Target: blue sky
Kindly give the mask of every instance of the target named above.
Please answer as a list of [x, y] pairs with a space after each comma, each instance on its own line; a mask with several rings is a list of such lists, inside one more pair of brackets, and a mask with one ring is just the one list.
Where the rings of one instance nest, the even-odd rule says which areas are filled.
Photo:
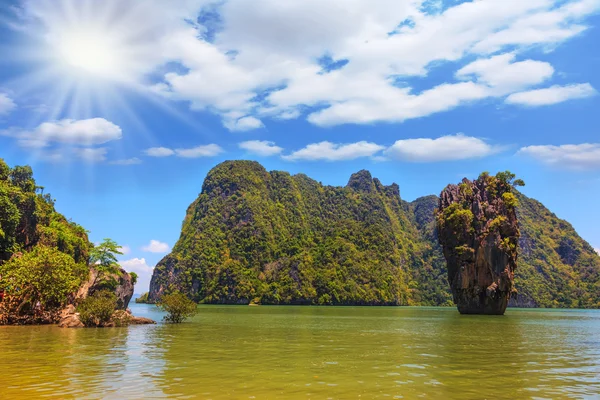
[[27, 0], [1, 3], [0, 12], [0, 156], [11, 165], [32, 164], [38, 182], [57, 199], [57, 209], [88, 229], [94, 242], [110, 236], [127, 249], [121, 264], [142, 276], [136, 292], [146, 291], [152, 268], [176, 241], [186, 209], [199, 193], [206, 173], [219, 162], [231, 159], [254, 159], [271, 169], [302, 172], [326, 184], [344, 185], [353, 171], [368, 169], [385, 183], [398, 182], [404, 200], [441, 192], [444, 186], [485, 171], [511, 170], [528, 183], [524, 191], [573, 224], [585, 240], [600, 249], [600, 214], [595, 206], [600, 195], [600, 49], [600, 0], [456, 1], [383, 0], [376, 2], [364, 0], [294, 1], [262, 0], [108, 1]]

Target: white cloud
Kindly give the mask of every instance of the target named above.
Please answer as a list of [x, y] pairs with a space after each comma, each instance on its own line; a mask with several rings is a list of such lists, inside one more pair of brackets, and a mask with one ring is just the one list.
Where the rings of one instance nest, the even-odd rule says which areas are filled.
[[183, 158], [189, 158], [212, 157], [222, 153], [224, 150], [216, 144], [210, 144], [206, 145], [202, 145], [191, 148], [187, 148], [173, 149], [162, 147], [151, 148], [144, 151], [145, 154], [152, 157], [166, 157], [174, 155]]
[[520, 149], [517, 154], [528, 156], [548, 165], [555, 166], [562, 168], [566, 168], [583, 170], [588, 169], [600, 169], [600, 143], [586, 143], [582, 144], [570, 144], [558, 146], [550, 145], [527, 146]]
[[[220, 115], [227, 129], [243, 131], [262, 127], [266, 118], [284, 119], [305, 118], [314, 125], [327, 126], [349, 123], [398, 122], [430, 115], [489, 98], [498, 98], [528, 90], [549, 80], [554, 70], [550, 63], [524, 59], [525, 51], [535, 48], [547, 51], [584, 32], [589, 27], [588, 18], [600, 10], [600, 0], [485, 0], [448, 3], [445, 9], [431, 6], [431, 1], [419, 0], [327, 0], [284, 1], [278, 0], [187, 0], [169, 2], [149, 0], [142, 3], [131, 0], [98, 0], [87, 2], [27, 0], [23, 6], [24, 24], [40, 30], [50, 43], [68, 33], [69, 19], [87, 23], [109, 19], [92, 19], [88, 15], [107, 15], [109, 10], [120, 16], [118, 26], [91, 26], [102, 32], [108, 32], [118, 54], [122, 56], [120, 72], [141, 83], [151, 71], [155, 73], [151, 90], [172, 100], [187, 102], [193, 110], [205, 110]], [[415, 90], [412, 79], [426, 76], [441, 65], [456, 67], [456, 76], [435, 86]], [[203, 7], [219, 14], [218, 29], [214, 29], [197, 17]], [[325, 54], [335, 61], [347, 60], [345, 67], [331, 70], [318, 62]], [[472, 59], [482, 59], [466, 65]]]
[[326, 141], [318, 143], [310, 144], [304, 148], [296, 151], [288, 155], [282, 156], [283, 159], [291, 161], [304, 160], [314, 161], [318, 160], [333, 161], [351, 160], [364, 157], [372, 157], [386, 147], [365, 141], [347, 144], [336, 144]]
[[117, 160], [110, 161], [109, 163], [113, 165], [120, 165], [124, 166], [141, 164], [142, 162], [143, 161], [136, 157], [133, 158]]
[[599, 256], [600, 254], [600, 248], [595, 248], [594, 251], [595, 249], [596, 253], [598, 253]]
[[597, 91], [588, 83], [576, 84], [564, 86], [556, 85], [547, 88], [521, 92], [512, 94], [506, 98], [505, 102], [509, 104], [523, 105], [533, 107], [551, 105], [574, 99], [580, 99], [590, 97], [596, 95]]
[[149, 291], [149, 286], [153, 271], [153, 267], [149, 266], [145, 258], [133, 258], [128, 260], [119, 261], [120, 266], [128, 272], [135, 272], [138, 276], [138, 280], [136, 284], [134, 289], [136, 293], [143, 293]]
[[428, 162], [451, 161], [484, 157], [495, 153], [498, 149], [482, 140], [478, 138], [466, 136], [462, 134], [444, 136], [436, 139], [424, 138], [398, 140], [384, 152], [389, 159], [412, 162]]
[[171, 149], [163, 147], [153, 147], [155, 148], [150, 148], [144, 151], [144, 152], [147, 156], [156, 157], [165, 157], [170, 156], [175, 154], [175, 151]]
[[4, 115], [8, 114], [16, 108], [16, 104], [14, 102], [8, 95], [4, 93], [0, 93], [0, 115]]
[[150, 243], [147, 245], [142, 247], [142, 250], [147, 252], [158, 253], [165, 253], [169, 251], [170, 249], [169, 245], [167, 243], [161, 242], [157, 240], [150, 240]]
[[284, 150], [271, 141], [267, 141], [253, 140], [239, 143], [238, 146], [242, 149], [246, 150], [250, 153], [255, 154], [261, 156], [271, 156], [279, 154]]
[[251, 116], [246, 116], [236, 120], [228, 121], [227, 120], [224, 122], [224, 126], [231, 131], [245, 131], [252, 130], [264, 127], [264, 125], [261, 120]]
[[225, 151], [219, 146], [215, 144], [210, 144], [208, 145], [203, 145], [192, 148], [184, 149], [176, 149], [175, 152], [178, 157], [187, 158], [213, 157]]
[[113, 123], [103, 118], [93, 118], [83, 120], [65, 119], [57, 121], [43, 123], [33, 130], [25, 130], [18, 128], [12, 128], [0, 132], [2, 135], [16, 138], [19, 144], [24, 147], [37, 148], [45, 147], [52, 143], [87, 146], [102, 144], [115, 140], [121, 139], [122, 135], [122, 131], [120, 127]]
[[533, 85], [539, 84], [552, 77], [554, 69], [549, 63], [531, 60], [527, 60], [515, 62], [516, 53], [507, 53], [487, 58], [479, 59], [469, 64], [458, 70], [456, 74], [458, 78], [463, 79], [473, 78], [479, 83], [485, 84], [496, 90], [495, 95], [499, 95]]

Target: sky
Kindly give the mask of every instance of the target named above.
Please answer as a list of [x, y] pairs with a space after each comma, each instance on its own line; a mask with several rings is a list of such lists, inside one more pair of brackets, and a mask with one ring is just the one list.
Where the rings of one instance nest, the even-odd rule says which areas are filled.
[[92, 242], [112, 238], [122, 246], [121, 266], [141, 276], [135, 293], [146, 292], [153, 267], [176, 243], [187, 206], [199, 195], [205, 174], [223, 160], [248, 159], [260, 161], [267, 169], [303, 173], [327, 185], [345, 185], [351, 173], [367, 168], [385, 184], [399, 183], [402, 198], [411, 201], [423, 195], [438, 194], [447, 184], [478, 176], [479, 172], [511, 170], [527, 183], [522, 192], [541, 201], [558, 216], [569, 221], [589, 244], [600, 249], [600, 213], [597, 206], [600, 190], [600, 0], [443, 0], [254, 0], [138, 0], [2, 0], [0, 8], [0, 154], [9, 165], [32, 165], [37, 182], [57, 200], [56, 209], [89, 230]]

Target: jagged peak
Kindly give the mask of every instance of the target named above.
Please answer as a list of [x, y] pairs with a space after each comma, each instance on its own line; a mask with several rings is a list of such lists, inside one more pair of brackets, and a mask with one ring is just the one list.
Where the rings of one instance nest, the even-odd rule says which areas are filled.
[[348, 182], [347, 187], [358, 191], [369, 192], [373, 191], [375, 188], [374, 182], [371, 173], [367, 170], [363, 169], [351, 175], [351, 176]]

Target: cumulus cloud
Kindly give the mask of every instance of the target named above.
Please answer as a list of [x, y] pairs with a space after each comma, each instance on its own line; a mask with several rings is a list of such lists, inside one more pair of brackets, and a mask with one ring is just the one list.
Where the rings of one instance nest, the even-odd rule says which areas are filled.
[[600, 169], [600, 143], [586, 143], [582, 144], [570, 144], [557, 146], [553, 145], [541, 145], [522, 147], [517, 154], [527, 156], [548, 165], [564, 168], [583, 170]]
[[136, 284], [134, 289], [136, 293], [143, 293], [148, 291], [151, 278], [153, 271], [153, 267], [149, 266], [145, 258], [133, 258], [128, 260], [119, 261], [119, 265], [128, 272], [135, 272], [138, 276], [138, 280]]
[[235, 120], [228, 121], [228, 120], [224, 121], [224, 126], [231, 131], [245, 131], [257, 129], [263, 127], [264, 125], [260, 119], [250, 116], [246, 116]]
[[250, 153], [255, 154], [261, 156], [271, 156], [279, 154], [284, 150], [271, 141], [267, 141], [253, 140], [239, 143], [238, 146], [242, 149], [246, 150]]
[[531, 107], [552, 105], [573, 99], [580, 99], [590, 97], [596, 95], [597, 91], [588, 83], [576, 84], [563, 86], [555, 85], [548, 88], [532, 90], [523, 92], [513, 93], [506, 98], [505, 102], [509, 104], [522, 105]]
[[[50, 40], [60, 35], [68, 23], [61, 15], [84, 21], [87, 15], [105, 15], [104, 10], [111, 10], [121, 16], [119, 28], [124, 31], [124, 47], [134, 51], [124, 53], [123, 72], [139, 82], [146, 82], [148, 72], [154, 72], [151, 90], [171, 100], [187, 102], [192, 110], [204, 110], [219, 114], [228, 130], [239, 131], [261, 128], [266, 118], [284, 119], [303, 118], [316, 125], [327, 126], [350, 123], [397, 122], [426, 116], [490, 98], [500, 99], [518, 92], [526, 92], [551, 80], [554, 69], [549, 63], [525, 58], [525, 51], [536, 47], [548, 51], [587, 30], [589, 17], [600, 10], [599, 0], [489, 0], [454, 2], [442, 8], [432, 7], [430, 1], [365, 0], [293, 1], [269, 0], [226, 0], [146, 1], [142, 4], [132, 0], [96, 0], [80, 5], [68, 0], [52, 2], [29, 0], [23, 6], [24, 23], [42, 32]], [[416, 90], [413, 79], [426, 76], [441, 65], [455, 67], [455, 77], [430, 87]], [[198, 17], [202, 10], [218, 16], [218, 27]], [[323, 66], [324, 55], [337, 67]], [[119, 31], [105, 27], [107, 32]]]
[[4, 115], [8, 114], [16, 108], [16, 104], [14, 102], [8, 95], [4, 93], [0, 93], [0, 115]]
[[296, 151], [288, 155], [282, 156], [283, 159], [290, 161], [306, 160], [311, 161], [323, 160], [328, 161], [336, 161], [351, 160], [366, 157], [371, 157], [386, 148], [377, 144], [364, 141], [346, 144], [336, 144], [325, 141], [318, 143], [310, 144], [304, 148]]
[[155, 157], [167, 157], [175, 155], [175, 156], [183, 158], [190, 158], [211, 157], [220, 154], [225, 151], [221, 147], [216, 144], [210, 144], [206, 145], [202, 145], [191, 148], [172, 149], [164, 147], [149, 148], [143, 152], [148, 156]]
[[86, 146], [102, 144], [115, 140], [121, 139], [122, 135], [122, 131], [120, 127], [113, 123], [103, 118], [82, 119], [84, 120], [65, 119], [57, 121], [43, 123], [33, 130], [25, 130], [18, 128], [12, 128], [0, 132], [2, 135], [16, 138], [19, 144], [24, 147], [40, 148], [45, 147], [52, 143]]
[[147, 252], [158, 253], [165, 253], [169, 251], [170, 249], [169, 245], [167, 243], [161, 242], [157, 240], [150, 240], [150, 243], [147, 245], [142, 247], [142, 250]]
[[533, 85], [539, 84], [552, 77], [554, 69], [549, 63], [531, 60], [527, 60], [515, 62], [516, 53], [507, 53], [487, 58], [479, 59], [465, 66], [457, 71], [456, 76], [461, 79], [475, 79], [478, 83], [482, 83], [495, 89], [494, 94], [499, 95]]
[[436, 139], [424, 138], [398, 140], [384, 152], [387, 158], [396, 160], [412, 162], [428, 162], [451, 161], [484, 157], [492, 154], [499, 150], [499, 149], [478, 138], [466, 136], [462, 134], [444, 136]]
[[170, 149], [171, 148], [159, 147], [153, 147], [155, 148], [150, 148], [145, 150], [144, 152], [147, 156], [154, 157], [167, 157], [175, 154], [174, 150]]
[[142, 162], [143, 161], [136, 157], [133, 157], [133, 158], [117, 160], [110, 161], [109, 163], [113, 165], [120, 165], [125, 166], [141, 164]]

